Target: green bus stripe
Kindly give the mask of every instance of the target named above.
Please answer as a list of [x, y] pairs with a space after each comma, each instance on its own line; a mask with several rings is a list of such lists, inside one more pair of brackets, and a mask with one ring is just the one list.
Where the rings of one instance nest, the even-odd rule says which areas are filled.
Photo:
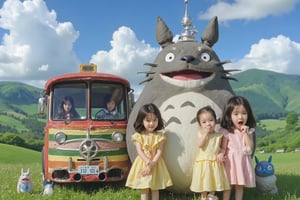
[[[98, 139], [112, 140], [111, 134], [106, 134], [104, 135], [100, 134], [102, 135], [98, 134], [100, 135], [90, 135], [90, 138], [93, 139], [95, 138]], [[67, 140], [76, 139], [82, 139], [82, 140], [86, 139], [86, 135], [67, 135]], [[55, 135], [54, 134], [50, 134], [49, 137], [49, 141], [55, 141], [55, 137], [54, 137]], [[125, 139], [125, 134], [124, 137]]]
[[[54, 149], [49, 149], [48, 151], [49, 155], [64, 156], [81, 156], [81, 154], [77, 151], [60, 150]], [[114, 151], [108, 151], [98, 152], [96, 156], [108, 156], [119, 155], [123, 155], [128, 154], [127, 152], [127, 148], [121, 148], [121, 149]]]

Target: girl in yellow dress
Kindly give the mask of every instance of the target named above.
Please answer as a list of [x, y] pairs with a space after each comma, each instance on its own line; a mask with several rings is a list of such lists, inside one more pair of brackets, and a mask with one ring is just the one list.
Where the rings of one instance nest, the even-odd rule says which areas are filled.
[[165, 135], [161, 132], [157, 132], [163, 129], [165, 125], [160, 112], [158, 108], [153, 104], [146, 104], [139, 110], [134, 126], [136, 133], [132, 135], [132, 141], [135, 145], [138, 155], [135, 159], [130, 170], [126, 183], [126, 186], [135, 189], [141, 189], [141, 200], [147, 200], [148, 198], [149, 191], [151, 191], [152, 200], [159, 200], [159, 190], [171, 186], [172, 182], [168, 171], [165, 163], [162, 157], [163, 146], [166, 140]]
[[225, 143], [222, 143], [223, 134], [215, 132], [216, 119], [216, 115], [214, 111], [209, 105], [200, 109], [197, 113], [196, 117], [201, 130], [198, 134], [198, 139], [197, 144], [199, 148], [199, 151], [194, 164], [192, 182], [190, 188], [192, 191], [201, 193], [201, 200], [215, 200], [219, 199], [215, 195], [215, 191], [220, 191], [229, 190], [230, 187], [226, 172], [223, 164], [225, 151], [226, 149]]

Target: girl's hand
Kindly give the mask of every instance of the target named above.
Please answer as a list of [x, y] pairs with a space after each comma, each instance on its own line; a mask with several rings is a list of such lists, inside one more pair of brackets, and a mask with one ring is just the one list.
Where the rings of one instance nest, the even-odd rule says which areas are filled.
[[148, 166], [142, 170], [141, 173], [142, 178], [143, 177], [147, 176], [151, 174], [151, 168]]
[[202, 128], [204, 136], [208, 136], [211, 131], [211, 128], [209, 127], [205, 127], [203, 128]]
[[249, 130], [249, 127], [245, 125], [244, 124], [241, 128], [242, 133], [244, 133], [248, 134]]
[[217, 156], [217, 161], [220, 162], [224, 162], [225, 160], [225, 158], [224, 153], [219, 153]]
[[147, 165], [151, 168], [150, 169], [154, 168], [154, 167], [156, 164], [157, 163], [151, 160], [150, 159]]

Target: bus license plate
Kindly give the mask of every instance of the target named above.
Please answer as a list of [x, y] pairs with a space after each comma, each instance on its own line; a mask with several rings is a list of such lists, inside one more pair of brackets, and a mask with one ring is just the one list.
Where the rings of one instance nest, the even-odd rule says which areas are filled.
[[78, 168], [78, 172], [81, 174], [86, 175], [92, 175], [99, 174], [99, 166], [79, 166]]

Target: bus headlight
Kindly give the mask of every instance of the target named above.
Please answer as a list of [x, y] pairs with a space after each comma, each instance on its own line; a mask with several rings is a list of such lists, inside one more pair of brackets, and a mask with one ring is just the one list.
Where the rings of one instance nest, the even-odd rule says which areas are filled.
[[55, 135], [55, 140], [58, 144], [62, 144], [66, 141], [67, 137], [65, 134], [66, 133], [61, 132], [57, 132]]
[[117, 143], [119, 143], [123, 141], [124, 137], [122, 133], [118, 132], [113, 132], [112, 135], [112, 140]]

